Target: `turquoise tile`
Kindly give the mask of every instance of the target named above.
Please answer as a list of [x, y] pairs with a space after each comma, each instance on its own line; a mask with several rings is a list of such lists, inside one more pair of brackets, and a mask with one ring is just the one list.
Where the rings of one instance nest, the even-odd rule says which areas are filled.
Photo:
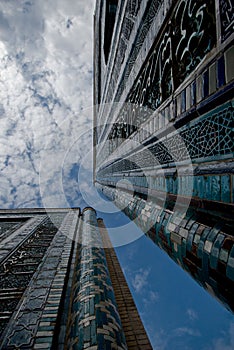
[[189, 251], [191, 251], [192, 248], [193, 236], [192, 234], [189, 234], [187, 240], [186, 249]]
[[178, 192], [178, 178], [176, 178], [174, 179], [173, 188], [173, 194], [177, 194]]
[[54, 330], [54, 326], [39, 326], [38, 329], [38, 331], [53, 331]]
[[208, 235], [210, 231], [210, 229], [206, 228], [205, 228], [201, 236], [200, 241], [198, 245], [197, 255], [200, 259], [201, 257], [202, 259], [204, 246], [205, 240], [206, 240]]
[[36, 344], [47, 343], [48, 343], [52, 344], [53, 338], [54, 337], [41, 337], [36, 339]]
[[166, 178], [167, 186], [167, 192], [172, 193], [173, 193], [173, 181], [172, 177], [168, 177]]
[[218, 234], [218, 235], [214, 244], [214, 246], [220, 249], [221, 249], [222, 244], [225, 238], [226, 237], [222, 234]]
[[186, 182], [186, 178], [184, 175], [181, 179], [181, 193], [182, 195], [186, 195], [186, 190], [187, 186]]
[[218, 234], [219, 234], [222, 227], [222, 222], [221, 224], [217, 224], [216, 226], [212, 228], [210, 233], [209, 234], [207, 239], [210, 241], [214, 242]]
[[187, 217], [187, 214], [186, 216], [187, 222], [185, 228], [188, 230], [190, 230], [195, 223], [195, 220], [191, 218]]
[[210, 255], [210, 267], [213, 269], [217, 269], [218, 260], [219, 254], [219, 249], [213, 245]]
[[200, 198], [204, 198], [205, 196], [205, 189], [204, 191], [205, 185], [205, 181], [203, 176], [198, 176], [196, 177], [197, 181], [197, 187], [198, 195]]
[[212, 200], [219, 201], [220, 201], [221, 197], [221, 191], [220, 176], [212, 176], [211, 179], [211, 188]]
[[181, 245], [178, 245], [177, 248], [178, 250], [177, 255], [180, 261], [181, 261], [183, 256], [182, 252], [182, 248]]
[[[82, 350], [83, 349], [84, 337], [84, 331], [83, 327], [80, 327], [78, 333], [78, 350]], [[77, 333], [77, 330], [76, 331]]]
[[198, 197], [199, 196], [198, 181], [198, 176], [194, 176], [193, 181], [193, 195], [194, 197]]
[[217, 266], [220, 253], [220, 250], [225, 237], [224, 235], [220, 234], [219, 233], [214, 243], [211, 251], [210, 260], [210, 265], [213, 269], [217, 269]]
[[91, 323], [90, 329], [91, 327], [90, 337], [91, 345], [96, 345], [97, 343], [97, 326], [95, 320], [92, 320]]
[[230, 203], [231, 201], [231, 190], [230, 175], [225, 175], [221, 176], [221, 199], [223, 202]]
[[211, 201], [212, 197], [212, 194], [211, 189], [212, 181], [211, 176], [206, 176], [204, 179], [204, 191], [205, 197], [206, 199], [210, 199]]
[[41, 320], [43, 322], [55, 322], [56, 321], [56, 317], [42, 317]]
[[223, 262], [227, 263], [228, 259], [228, 254], [229, 254], [228, 250], [223, 249], [221, 248], [219, 256], [219, 259]]
[[90, 311], [90, 315], [94, 315], [95, 311], [94, 302], [94, 298], [91, 298], [89, 304], [90, 302], [90, 309], [89, 307]]
[[90, 326], [87, 326], [83, 328], [84, 334], [84, 342], [89, 342], [91, 339], [91, 331]]

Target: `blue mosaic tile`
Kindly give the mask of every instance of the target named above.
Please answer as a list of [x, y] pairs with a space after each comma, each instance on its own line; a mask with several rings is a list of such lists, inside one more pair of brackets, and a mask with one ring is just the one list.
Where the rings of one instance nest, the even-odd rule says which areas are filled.
[[209, 234], [207, 238], [208, 241], [213, 242], [214, 242], [217, 236], [220, 231], [220, 227], [215, 227], [217, 228], [212, 228], [212, 229]]
[[231, 201], [230, 194], [231, 196], [231, 186], [230, 175], [225, 175], [221, 176], [221, 199], [223, 202], [230, 203]]
[[210, 229], [209, 228], [205, 228], [201, 236], [200, 241], [198, 245], [197, 257], [198, 256], [200, 258], [202, 258], [203, 254], [203, 252], [205, 241], [210, 231]]
[[198, 195], [200, 198], [204, 198], [205, 196], [205, 192], [204, 187], [205, 189], [205, 184], [204, 177], [202, 176], [196, 176], [195, 178], [197, 182], [197, 189]]
[[224, 240], [225, 236], [219, 233], [213, 245], [210, 256], [210, 264], [211, 268], [216, 269], [217, 269], [218, 260], [221, 247]]
[[211, 187], [212, 183], [211, 178], [210, 176], [206, 176], [205, 178], [204, 176], [204, 189], [205, 197], [203, 198], [210, 199], [211, 201], [212, 197]]
[[211, 179], [211, 186], [212, 200], [219, 201], [221, 200], [221, 191], [220, 176], [212, 176]]
[[196, 223], [194, 223], [189, 231], [189, 233], [187, 241], [187, 250], [190, 251], [191, 251], [194, 238], [194, 236], [198, 227], [198, 224]]
[[91, 345], [93, 345], [97, 344], [97, 333], [96, 324], [95, 320], [92, 320], [91, 323], [91, 330], [90, 334], [91, 333], [90, 337]]

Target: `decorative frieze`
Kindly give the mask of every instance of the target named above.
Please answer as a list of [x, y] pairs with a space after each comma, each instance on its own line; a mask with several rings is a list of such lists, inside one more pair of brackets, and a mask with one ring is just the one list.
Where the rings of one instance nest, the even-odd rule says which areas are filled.
[[97, 174], [97, 179], [134, 170], [143, 170], [149, 167], [156, 169], [168, 164], [171, 166], [176, 163], [177, 165], [181, 162], [190, 160], [196, 162], [205, 162], [213, 160], [218, 160], [232, 158], [233, 152], [233, 133], [234, 111], [233, 102], [230, 102], [196, 119], [187, 126], [187, 125], [175, 131], [163, 138], [151, 144], [149, 141], [147, 147], [141, 147], [140, 151], [136, 152], [133, 150], [131, 154], [125, 158], [123, 153], [123, 158], [114, 162], [110, 165], [101, 168]]

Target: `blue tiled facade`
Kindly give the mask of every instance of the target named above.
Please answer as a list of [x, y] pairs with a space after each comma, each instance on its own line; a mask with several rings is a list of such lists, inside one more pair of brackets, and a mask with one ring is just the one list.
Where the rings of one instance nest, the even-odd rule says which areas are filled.
[[[102, 193], [112, 200], [161, 248], [175, 261], [193, 276], [203, 287], [216, 296], [230, 309], [234, 310], [233, 261], [232, 252], [234, 240], [233, 200], [234, 158], [234, 99], [234, 37], [233, 28], [234, 8], [230, 1], [191, 0], [165, 1], [138, 1], [124, 0], [124, 8], [118, 7], [116, 11], [115, 26], [109, 60], [103, 64], [102, 40], [102, 28], [105, 24], [102, 12], [101, 1], [97, 1], [95, 20], [96, 39], [94, 57], [94, 143], [95, 147], [94, 158], [95, 184]], [[131, 26], [127, 26], [127, 18], [131, 18]]]

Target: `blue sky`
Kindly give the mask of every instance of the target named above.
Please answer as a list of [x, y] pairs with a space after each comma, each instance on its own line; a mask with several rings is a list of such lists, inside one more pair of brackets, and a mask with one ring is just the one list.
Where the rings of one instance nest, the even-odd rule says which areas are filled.
[[103, 217], [115, 244], [119, 246], [116, 250], [152, 343], [156, 350], [174, 349], [229, 350], [234, 349], [234, 320], [232, 315], [210, 296], [136, 228], [124, 215], [98, 195], [92, 187], [90, 168], [92, 157], [91, 141], [92, 129], [92, 23], [94, 8], [94, 0], [1, 0], [0, 5], [0, 167], [0, 208], [38, 207], [61, 207], [90, 205], [96, 208], [99, 215]]

